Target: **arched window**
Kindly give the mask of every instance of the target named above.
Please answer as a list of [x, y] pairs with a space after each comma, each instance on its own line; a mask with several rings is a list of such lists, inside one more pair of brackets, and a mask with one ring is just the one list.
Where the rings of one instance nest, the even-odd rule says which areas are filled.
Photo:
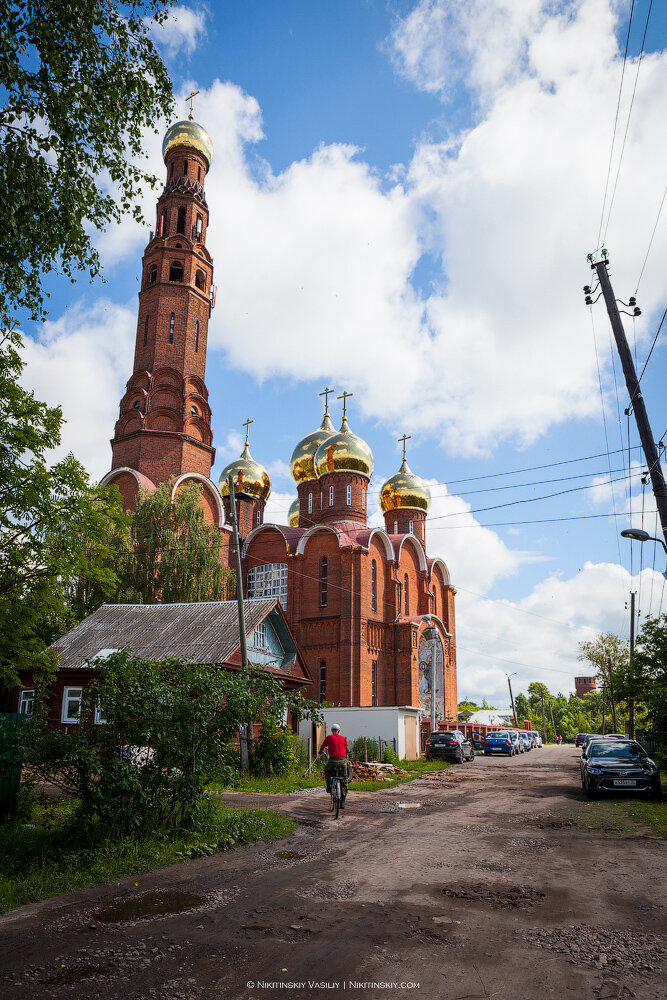
[[149, 315], [147, 314], [145, 318], [144, 333], [143, 342], [144, 346], [146, 346], [148, 338]]
[[433, 589], [433, 612], [434, 616], [437, 616], [437, 588], [434, 582]]
[[319, 601], [320, 607], [327, 607], [328, 591], [328, 566], [327, 557], [323, 556], [320, 561], [319, 589], [320, 593], [320, 599]]
[[196, 217], [195, 234], [195, 238], [198, 242], [201, 240], [203, 227], [203, 217], [198, 213]]
[[188, 175], [188, 171], [189, 163], [187, 159], [186, 158], [183, 162], [183, 175], [186, 176]]
[[365, 488], [362, 488], [362, 509], [365, 509], [366, 495], [366, 493]]
[[308, 513], [311, 514], [312, 512], [312, 493], [308, 493]]
[[160, 225], [160, 230], [159, 235], [163, 237], [167, 234], [167, 216], [164, 211], [161, 216]]
[[409, 608], [409, 583], [408, 576], [409, 575], [405, 574], [404, 579], [404, 608], [406, 617], [410, 613]]
[[171, 312], [170, 317], [169, 329], [168, 340], [169, 344], [174, 344], [174, 333], [175, 317], [175, 313]]
[[377, 564], [375, 559], [373, 559], [371, 565], [371, 607], [373, 611], [377, 611]]
[[135, 402], [133, 404], [133, 408], [138, 409], [140, 409], [140, 400], [135, 400]]
[[202, 167], [198, 166], [198, 182], [202, 183], [201, 182], [201, 168]]
[[155, 284], [157, 279], [157, 265], [151, 265], [147, 273], [147, 285], [149, 286]]
[[413, 529], [414, 523], [411, 519], [409, 522], [409, 533], [412, 534], [413, 534]]
[[261, 511], [257, 509], [256, 516], [256, 525], [259, 526], [261, 522]]
[[334, 502], [334, 488], [332, 484], [329, 489], [329, 507], [333, 506]]
[[348, 506], [350, 506], [352, 502], [352, 490], [351, 485], [347, 485], [346, 494], [346, 502]]
[[192, 405], [194, 406], [191, 406], [190, 411], [191, 415], [195, 416], [199, 416], [199, 412], [196, 406]]
[[398, 524], [397, 520], [394, 520], [393, 532], [394, 534], [398, 534]]
[[169, 281], [174, 282], [182, 282], [184, 270], [182, 261], [172, 261], [170, 265], [169, 276]]
[[198, 269], [195, 274], [195, 283], [196, 287], [200, 290], [205, 291], [206, 287], [206, 278], [205, 274], [202, 270]]
[[178, 208], [177, 221], [177, 233], [184, 235], [185, 233], [186, 210], [185, 206], [181, 206]]
[[320, 703], [326, 700], [326, 660], [322, 659], [319, 664], [319, 679], [318, 700]]
[[199, 321], [196, 321], [195, 326], [195, 343], [194, 348], [195, 352], [198, 352], [199, 344]]

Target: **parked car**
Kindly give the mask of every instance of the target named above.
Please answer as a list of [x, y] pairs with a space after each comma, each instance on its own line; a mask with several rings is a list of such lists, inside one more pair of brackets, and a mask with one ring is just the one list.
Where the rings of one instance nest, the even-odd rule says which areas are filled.
[[496, 731], [487, 734], [484, 740], [484, 755], [491, 755], [495, 753], [501, 753], [511, 757], [515, 752], [514, 745], [511, 739], [509, 731]]
[[525, 747], [522, 740], [520, 738], [519, 732], [517, 731], [510, 730], [509, 733], [513, 746], [514, 753], [516, 754], [525, 753]]
[[575, 737], [575, 748], [583, 745], [590, 734], [586, 733], [577, 733]]
[[484, 737], [480, 733], [474, 732], [471, 738], [472, 743], [475, 750], [484, 750]]
[[530, 731], [530, 734], [533, 738], [534, 743], [533, 744], [535, 748], [542, 748], [543, 742], [539, 732], [535, 731]]
[[587, 797], [591, 798], [598, 794], [614, 792], [639, 792], [657, 799], [661, 794], [661, 785], [658, 767], [638, 742], [632, 740], [604, 739], [590, 742], [588, 748], [582, 756], [581, 767], [581, 777], [582, 787]]
[[474, 749], [472, 744], [461, 731], [438, 731], [430, 734], [426, 742], [425, 751], [425, 759], [440, 759], [460, 763], [466, 761], [474, 761]]
[[519, 739], [522, 743], [525, 751], [530, 751], [533, 747], [533, 741], [532, 734], [527, 731], [519, 731], [518, 734]]
[[624, 735], [620, 734], [587, 734], [583, 744], [584, 748], [589, 744], [591, 740], [597, 740], [601, 739], [610, 740], [625, 740], [628, 738]]

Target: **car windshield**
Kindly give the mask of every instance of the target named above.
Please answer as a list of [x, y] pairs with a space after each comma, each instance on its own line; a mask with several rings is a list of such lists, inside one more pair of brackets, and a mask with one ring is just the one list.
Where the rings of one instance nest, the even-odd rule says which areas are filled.
[[499, 739], [507, 739], [509, 735], [507, 732], [494, 732], [489, 734], [490, 738]]
[[609, 743], [596, 743], [592, 745], [589, 751], [589, 757], [606, 758], [635, 759], [646, 755], [638, 744], [623, 744], [619, 742], [611, 742]]
[[446, 742], [453, 741], [457, 739], [456, 735], [453, 733], [442, 733], [440, 734], [434, 734], [430, 737], [432, 742]]

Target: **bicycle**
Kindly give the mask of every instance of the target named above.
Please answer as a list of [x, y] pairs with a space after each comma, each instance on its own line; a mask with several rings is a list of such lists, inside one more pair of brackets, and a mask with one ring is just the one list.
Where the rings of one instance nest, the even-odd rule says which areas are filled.
[[331, 780], [331, 792], [330, 811], [334, 813], [334, 818], [338, 819], [340, 809], [343, 799], [343, 787], [342, 783], [343, 779], [347, 777], [347, 764], [345, 764], [344, 769], [341, 765], [337, 766], [336, 770], [333, 774]]

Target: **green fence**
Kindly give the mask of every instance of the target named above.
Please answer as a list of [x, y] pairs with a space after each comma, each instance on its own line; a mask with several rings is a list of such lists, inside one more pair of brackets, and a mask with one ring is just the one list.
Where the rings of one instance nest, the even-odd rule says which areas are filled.
[[19, 752], [17, 748], [17, 736], [25, 721], [25, 717], [15, 713], [0, 713], [0, 823], [15, 817], [21, 778], [21, 761]]

